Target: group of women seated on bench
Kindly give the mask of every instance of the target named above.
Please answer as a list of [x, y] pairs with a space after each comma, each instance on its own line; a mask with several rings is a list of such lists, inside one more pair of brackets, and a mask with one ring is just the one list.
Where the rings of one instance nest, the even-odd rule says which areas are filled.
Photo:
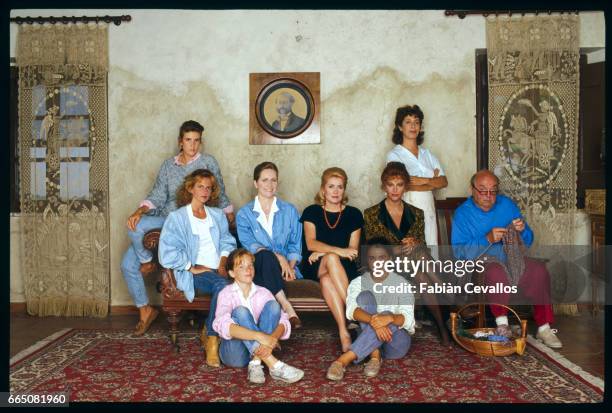
[[[363, 212], [347, 203], [348, 176], [339, 166], [324, 170], [315, 202], [299, 214], [295, 206], [277, 197], [279, 170], [273, 162], [263, 162], [255, 167], [252, 178], [258, 195], [235, 214], [228, 199], [218, 163], [211, 155], [199, 152], [204, 128], [196, 121], [188, 121], [181, 125], [178, 138], [179, 154], [163, 162], [152, 191], [127, 221], [131, 243], [122, 260], [122, 269], [129, 291], [141, 315], [134, 334], [143, 335], [159, 313], [149, 303], [142, 275], [156, 270], [151, 253], [142, 246], [143, 234], [152, 229], [162, 227], [159, 245], [159, 261], [162, 266], [173, 270], [178, 287], [191, 302], [197, 293], [211, 294], [210, 310], [205, 323], [206, 361], [208, 365], [248, 366], [248, 380], [254, 383], [264, 383], [263, 364], [267, 365], [271, 378], [291, 383], [302, 379], [304, 372], [275, 358], [273, 353], [279, 341], [289, 338], [291, 331], [301, 327], [301, 322], [284, 291], [285, 283], [304, 278], [319, 280], [322, 294], [337, 324], [342, 354], [327, 370], [329, 380], [341, 380], [347, 363], [360, 361], [369, 356], [363, 373], [370, 378], [378, 373], [382, 358], [391, 359], [403, 357], [407, 353], [415, 325], [412, 295], [388, 303], [372, 290], [373, 281], [387, 283], [397, 282], [402, 278], [393, 272], [374, 278], [369, 270], [360, 275], [358, 261], [360, 243], [365, 243], [368, 267], [391, 256], [388, 245], [398, 245], [406, 255], [427, 253], [426, 244], [436, 244], [437, 238], [432, 190], [446, 186], [447, 182], [438, 160], [427, 150], [419, 147], [423, 140], [421, 128], [424, 113], [415, 105], [398, 108], [392, 141], [397, 144], [390, 153], [380, 179], [386, 198]], [[449, 345], [449, 336], [434, 295], [423, 297], [436, 322], [443, 344]], [[359, 336], [352, 343], [347, 320], [358, 322]], [[426, 282], [436, 274], [417, 275], [420, 282]], [[241, 249], [229, 229], [235, 224]]]

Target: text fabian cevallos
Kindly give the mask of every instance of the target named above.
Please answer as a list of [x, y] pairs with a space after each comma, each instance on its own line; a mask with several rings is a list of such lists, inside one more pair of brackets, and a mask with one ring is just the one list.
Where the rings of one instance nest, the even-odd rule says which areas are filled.
[[505, 293], [516, 294], [518, 291], [517, 286], [504, 285], [503, 283], [497, 283], [493, 285], [479, 285], [469, 282], [462, 286], [449, 283], [437, 283], [433, 284], [423, 283], [413, 284], [406, 282], [396, 285], [385, 285], [375, 282], [373, 286], [374, 292], [378, 294], [404, 294], [408, 293], [413, 294], [417, 293], [440, 294], [461, 294], [465, 292], [469, 294], [476, 293], [496, 294]]

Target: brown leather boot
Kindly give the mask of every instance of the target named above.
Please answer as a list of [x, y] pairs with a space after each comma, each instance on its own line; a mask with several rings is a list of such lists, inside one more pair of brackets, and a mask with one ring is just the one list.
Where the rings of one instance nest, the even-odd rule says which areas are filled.
[[211, 367], [219, 367], [221, 365], [218, 352], [219, 348], [219, 336], [208, 336], [206, 342], [205, 346], [206, 358], [206, 364]]
[[207, 339], [207, 330], [206, 326], [204, 326], [201, 331], [200, 336], [200, 340], [201, 344], [204, 348], [206, 347]]

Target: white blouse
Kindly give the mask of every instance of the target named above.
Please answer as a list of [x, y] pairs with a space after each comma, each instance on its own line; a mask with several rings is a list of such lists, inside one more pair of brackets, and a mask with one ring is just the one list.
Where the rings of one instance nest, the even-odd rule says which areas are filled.
[[439, 176], [445, 175], [444, 171], [438, 159], [427, 149], [420, 146], [418, 152], [418, 158], [409, 150], [402, 145], [396, 145], [387, 155], [387, 163], [394, 161], [403, 163], [406, 167], [409, 175], [414, 176], [428, 178], [434, 178], [434, 169], [439, 169]]
[[257, 220], [261, 225], [264, 230], [268, 233], [270, 239], [273, 239], [273, 229], [274, 215], [279, 209], [276, 202], [276, 198], [274, 196], [269, 215], [267, 219], [259, 200], [257, 195], [254, 201], [253, 211], [259, 213]]
[[[188, 216], [191, 224], [192, 233], [199, 237], [199, 241], [197, 258], [195, 264], [203, 265], [212, 269], [218, 269], [221, 256], [229, 256], [228, 252], [224, 251], [219, 254], [216, 249], [214, 242], [213, 242], [210, 229], [214, 226], [214, 222], [211, 218], [206, 206], [205, 205], [206, 214], [206, 218], [202, 219], [194, 216], [191, 206], [190, 205], [187, 209]], [[189, 263], [186, 269], [191, 267], [192, 263]]]

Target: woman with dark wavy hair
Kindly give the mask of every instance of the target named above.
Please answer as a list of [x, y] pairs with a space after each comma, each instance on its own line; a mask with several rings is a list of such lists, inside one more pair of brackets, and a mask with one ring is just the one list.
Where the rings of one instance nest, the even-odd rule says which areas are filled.
[[444, 188], [449, 184], [439, 161], [429, 150], [420, 146], [424, 139], [424, 132], [422, 126], [424, 115], [418, 105], [407, 105], [397, 109], [396, 114], [392, 140], [397, 145], [387, 154], [386, 163], [394, 161], [404, 163], [410, 176], [410, 180], [404, 199], [408, 203], [423, 210], [425, 218], [425, 239], [428, 246], [438, 245], [436, 218], [433, 190]]
[[[367, 243], [377, 239], [386, 239], [390, 245], [402, 246], [398, 249], [401, 254], [415, 260], [421, 257], [431, 258], [430, 253], [425, 244], [425, 227], [424, 214], [422, 210], [409, 204], [402, 200], [411, 178], [402, 162], [389, 162], [381, 174], [381, 187], [386, 195], [385, 199], [364, 211], [364, 237]], [[424, 303], [433, 316], [439, 331], [442, 344], [447, 347], [450, 343], [450, 338], [444, 322], [438, 300], [435, 294], [423, 293], [421, 295]], [[430, 272], [420, 272], [414, 275], [415, 285], [420, 285], [436, 283], [441, 285], [441, 281], [437, 274]]]

